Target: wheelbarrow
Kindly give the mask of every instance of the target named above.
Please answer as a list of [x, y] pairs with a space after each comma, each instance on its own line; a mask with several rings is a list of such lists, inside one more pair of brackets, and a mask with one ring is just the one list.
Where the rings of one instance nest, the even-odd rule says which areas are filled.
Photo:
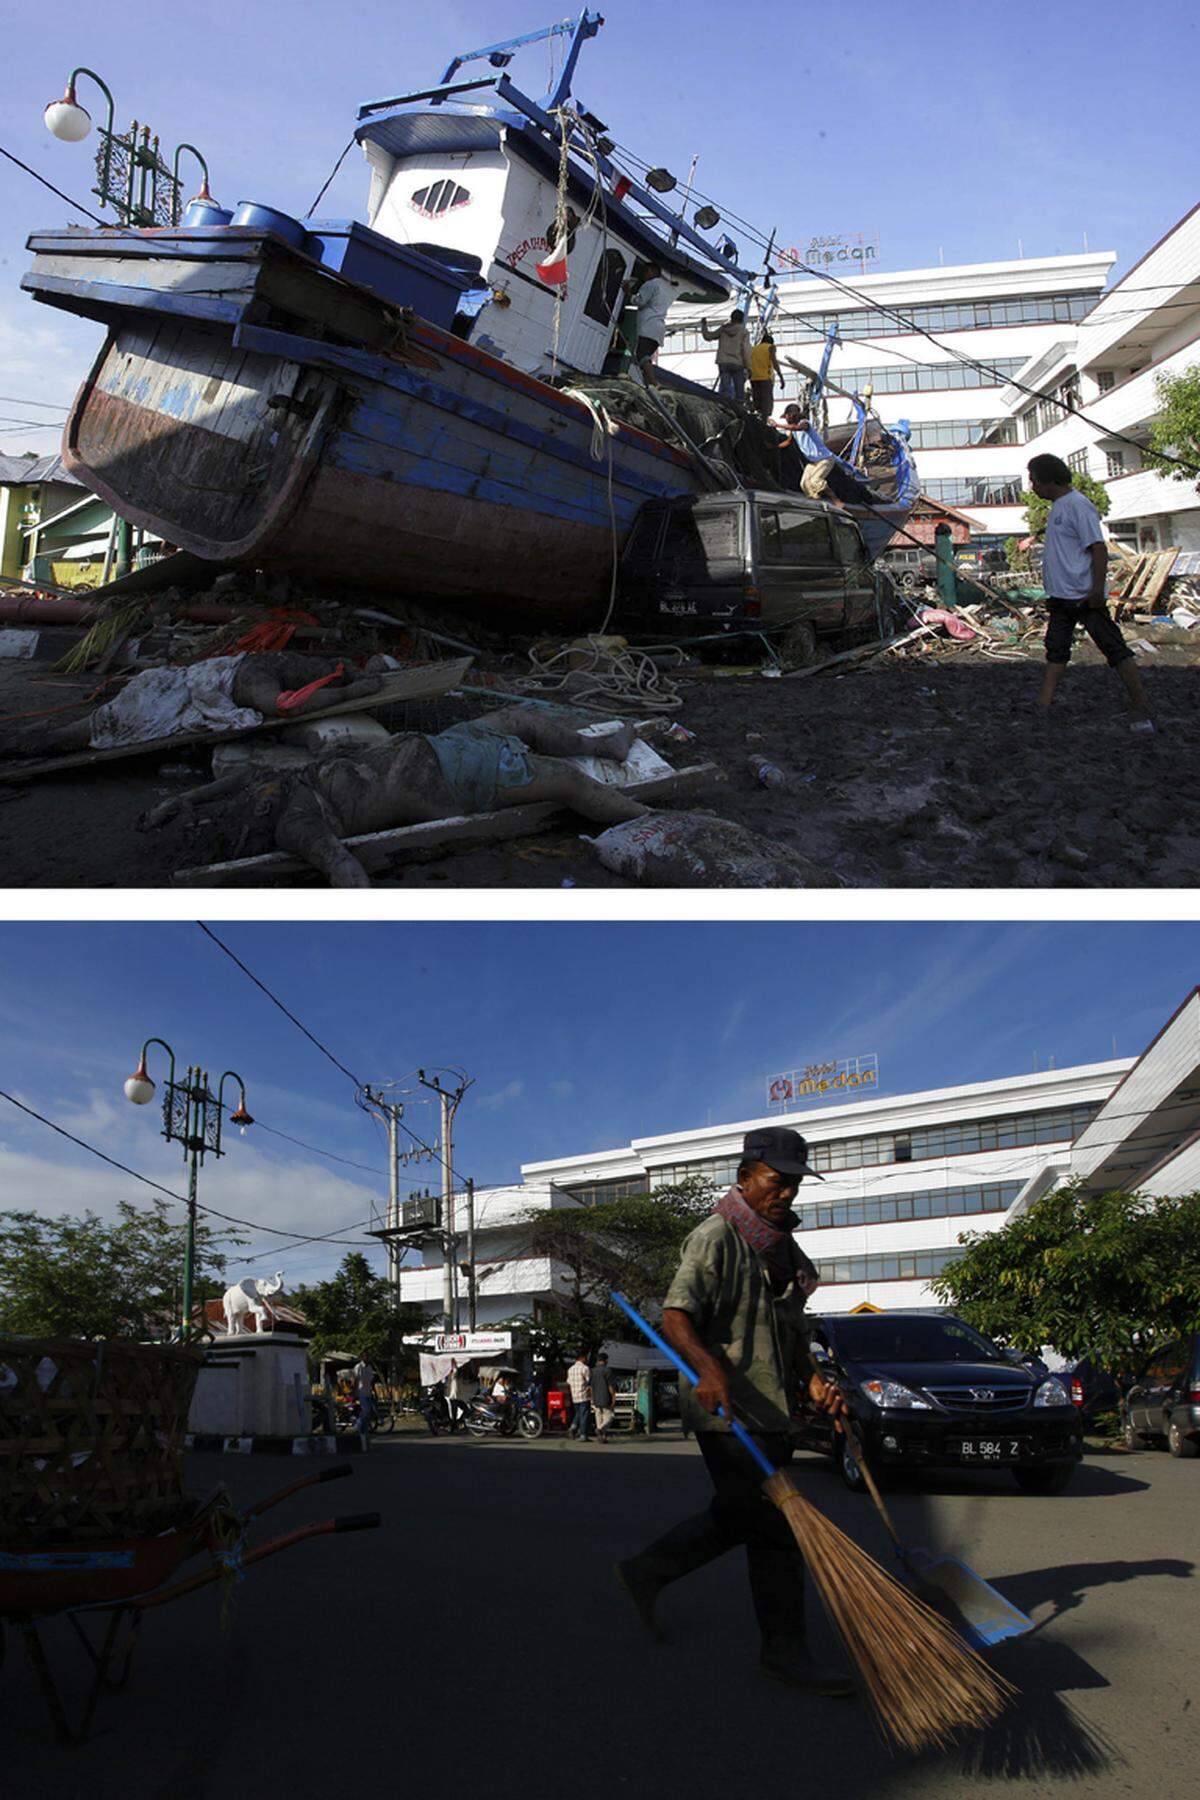
[[[315, 1521], [250, 1548], [245, 1533], [253, 1519], [304, 1488], [353, 1475], [352, 1464], [340, 1463], [303, 1477], [238, 1512], [223, 1486], [198, 1503], [179, 1525], [152, 1537], [33, 1547], [0, 1545], [0, 1665], [4, 1657], [4, 1623], [20, 1633], [60, 1741], [74, 1747], [86, 1738], [102, 1690], [118, 1691], [127, 1684], [142, 1622], [149, 1611], [215, 1582], [237, 1583], [250, 1566], [312, 1537], [378, 1527], [382, 1521], [378, 1512]], [[92, 1678], [76, 1725], [72, 1725], [38, 1630], [47, 1618], [66, 1615], [92, 1665]], [[207, 1552], [210, 1566], [176, 1580], [171, 1579], [186, 1562]], [[84, 1624], [94, 1614], [99, 1629], [94, 1633]]]

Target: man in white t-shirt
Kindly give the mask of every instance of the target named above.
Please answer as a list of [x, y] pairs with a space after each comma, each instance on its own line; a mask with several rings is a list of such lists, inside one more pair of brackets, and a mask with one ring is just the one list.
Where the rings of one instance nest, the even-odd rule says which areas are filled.
[[1081, 625], [1122, 680], [1135, 713], [1132, 730], [1149, 733], [1154, 731], [1139, 673], [1131, 651], [1107, 607], [1106, 582], [1108, 554], [1096, 507], [1073, 483], [1071, 471], [1065, 462], [1050, 453], [1031, 458], [1028, 467], [1033, 493], [1052, 503], [1044, 539], [1043, 584], [1047, 597], [1046, 670], [1038, 705], [1048, 711], [1070, 657], [1076, 627]]
[[631, 278], [624, 284], [630, 303], [638, 309], [635, 358], [648, 385], [654, 385], [653, 362], [665, 336], [667, 312], [675, 296], [674, 286], [666, 279], [659, 264], [652, 262], [645, 265], [640, 286]]

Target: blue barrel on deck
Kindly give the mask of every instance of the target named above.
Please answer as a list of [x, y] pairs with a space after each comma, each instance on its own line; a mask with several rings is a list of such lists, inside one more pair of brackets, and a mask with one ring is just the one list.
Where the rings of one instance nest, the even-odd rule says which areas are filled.
[[251, 202], [241, 201], [237, 206], [229, 222], [235, 227], [250, 228], [271, 232], [296, 249], [311, 254], [308, 243], [309, 234], [305, 226], [295, 218], [276, 209]]
[[182, 228], [205, 228], [229, 225], [232, 219], [231, 211], [221, 207], [212, 199], [196, 198], [191, 201], [184, 210], [180, 223]]

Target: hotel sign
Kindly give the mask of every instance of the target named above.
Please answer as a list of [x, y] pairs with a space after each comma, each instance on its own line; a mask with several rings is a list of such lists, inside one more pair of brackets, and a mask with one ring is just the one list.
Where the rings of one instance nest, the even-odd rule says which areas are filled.
[[844, 1094], [878, 1089], [878, 1057], [873, 1053], [808, 1064], [804, 1068], [778, 1075], [768, 1082], [768, 1104], [773, 1107], [786, 1108], [831, 1095], [836, 1098]]
[[878, 234], [870, 235], [859, 232], [851, 234], [813, 235], [806, 244], [778, 247], [774, 253], [775, 264], [782, 274], [800, 267], [830, 268], [837, 266], [862, 273], [878, 262], [880, 246]]

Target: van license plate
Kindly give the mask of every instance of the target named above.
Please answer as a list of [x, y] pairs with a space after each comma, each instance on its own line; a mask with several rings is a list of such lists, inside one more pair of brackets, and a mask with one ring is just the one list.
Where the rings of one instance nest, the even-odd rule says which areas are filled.
[[950, 1445], [951, 1451], [966, 1460], [977, 1461], [991, 1461], [1014, 1460], [1020, 1457], [1024, 1448], [1023, 1440], [1008, 1438], [975, 1439], [956, 1440]]

